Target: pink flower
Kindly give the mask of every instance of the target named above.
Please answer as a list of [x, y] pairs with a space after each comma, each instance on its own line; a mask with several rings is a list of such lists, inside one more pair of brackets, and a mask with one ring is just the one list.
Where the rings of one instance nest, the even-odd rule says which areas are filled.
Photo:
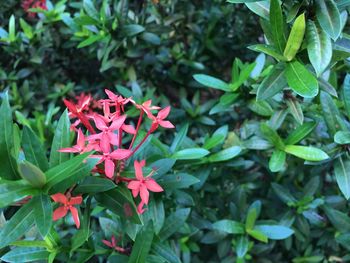
[[53, 212], [53, 220], [55, 221], [67, 215], [67, 212], [70, 211], [72, 215], [77, 228], [81, 227], [80, 226], [80, 222], [77, 208], [73, 205], [78, 205], [82, 203], [82, 197], [80, 196], [73, 197], [67, 196], [61, 193], [58, 193], [50, 196], [52, 198], [54, 202], [59, 203], [64, 205], [59, 207]]
[[28, 9], [35, 8], [39, 8], [47, 11], [46, 0], [22, 0], [22, 1], [21, 5], [24, 10], [28, 15], [28, 17], [33, 18], [35, 17], [36, 13], [28, 11], [30, 10]]
[[86, 139], [80, 128], [78, 131], [77, 142], [77, 144], [72, 147], [68, 148], [63, 148], [57, 151], [60, 151], [58, 152], [73, 153], [82, 153], [91, 151], [95, 149], [96, 151], [96, 143], [92, 142], [90, 142], [87, 146], [85, 145]]
[[[162, 187], [153, 179], [151, 177], [153, 173], [153, 172], [148, 175], [149, 176], [144, 177], [143, 174], [142, 169], [145, 165], [145, 159], [140, 162], [139, 162], [135, 160], [134, 164], [135, 170], [136, 180], [133, 180], [128, 183], [128, 188], [132, 190], [132, 193], [134, 197], [138, 196], [140, 193], [141, 203], [142, 203], [147, 205], [149, 200], [149, 191], [156, 192], [160, 192], [164, 191]], [[143, 205], [141, 205], [141, 208], [138, 208], [138, 211], [143, 211], [142, 208]]]
[[151, 130], [152, 132], [158, 128], [158, 126], [160, 126], [166, 128], [174, 128], [175, 126], [169, 121], [165, 120], [165, 118], [169, 115], [171, 108], [172, 107], [168, 106], [158, 112], [157, 116], [152, 118], [153, 120]]
[[151, 103], [152, 105], [152, 100], [148, 100], [142, 103], [143, 104], [138, 104], [133, 101], [134, 105], [135, 103], [136, 108], [140, 109], [145, 112], [148, 117], [150, 118], [154, 117], [151, 111], [153, 110], [157, 110], [161, 109], [160, 107], [156, 106], [152, 106]]
[[103, 243], [107, 246], [114, 249], [115, 250], [121, 253], [127, 253], [127, 250], [124, 248], [117, 246], [117, 242], [119, 242], [119, 240], [116, 240], [114, 234], [111, 238], [111, 241], [106, 240], [102, 240]]

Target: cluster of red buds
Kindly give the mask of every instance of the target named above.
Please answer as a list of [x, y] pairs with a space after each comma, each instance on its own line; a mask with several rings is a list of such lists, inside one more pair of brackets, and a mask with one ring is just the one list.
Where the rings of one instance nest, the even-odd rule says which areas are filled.
[[28, 17], [33, 18], [35, 18], [36, 14], [36, 13], [28, 11], [30, 10], [28, 9], [35, 8], [39, 8], [45, 10], [47, 10], [46, 0], [22, 0], [21, 5], [24, 11], [27, 13]]
[[[144, 206], [148, 204], [149, 200], [149, 191], [154, 192], [162, 192], [163, 188], [151, 177], [154, 171], [146, 176], [143, 175], [142, 169], [145, 165], [145, 160], [138, 161], [134, 160], [135, 178], [131, 178], [123, 177], [121, 174], [125, 168], [125, 163], [144, 143], [150, 135], [156, 131], [160, 126], [166, 128], [174, 128], [174, 125], [166, 119], [170, 112], [170, 105], [162, 109], [160, 107], [151, 105], [152, 101], [149, 100], [141, 104], [136, 103], [132, 98], [125, 98], [115, 94], [108, 90], [104, 90], [109, 98], [96, 101], [89, 95], [83, 94], [77, 97], [77, 102], [66, 100], [64, 102], [69, 112], [69, 116], [73, 123], [70, 128], [77, 133], [76, 145], [68, 148], [64, 148], [59, 150], [61, 152], [82, 154], [86, 152], [95, 151], [89, 158], [98, 158], [98, 162], [93, 171], [102, 175], [118, 184], [124, 182], [131, 191], [134, 197], [140, 196], [140, 202], [136, 209], [140, 214], [144, 212]], [[72, 205], [77, 205], [81, 203], [81, 197], [71, 197], [71, 190], [75, 187], [72, 187], [65, 195], [58, 193], [51, 198], [62, 205], [54, 211], [54, 221], [66, 215], [69, 210], [72, 213], [76, 226], [79, 227], [79, 221], [76, 208]], [[127, 107], [133, 107], [139, 112], [136, 126], [127, 118], [126, 111]], [[143, 137], [139, 138], [142, 125], [147, 118], [151, 122], [148, 130]]]

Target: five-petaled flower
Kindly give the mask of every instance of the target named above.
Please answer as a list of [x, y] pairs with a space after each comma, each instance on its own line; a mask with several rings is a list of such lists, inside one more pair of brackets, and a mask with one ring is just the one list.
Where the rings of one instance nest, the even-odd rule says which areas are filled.
[[149, 200], [149, 191], [156, 192], [160, 192], [164, 191], [162, 187], [152, 178], [151, 177], [153, 173], [152, 171], [148, 176], [144, 177], [142, 169], [145, 165], [145, 159], [140, 162], [139, 162], [135, 160], [134, 164], [136, 180], [133, 180], [129, 182], [127, 187], [132, 190], [132, 193], [134, 197], [138, 196], [140, 193], [141, 202], [138, 208], [138, 212], [140, 213], [144, 212], [142, 208], [144, 204], [147, 205]]
[[153, 116], [152, 121], [153, 121], [152, 123], [151, 130], [152, 132], [158, 128], [158, 126], [160, 126], [164, 128], [175, 128], [175, 126], [169, 121], [165, 120], [165, 118], [169, 115], [170, 111], [170, 106], [168, 106], [163, 109], [159, 111], [156, 117]]
[[79, 220], [78, 209], [73, 205], [80, 205], [82, 202], [82, 196], [71, 197], [69, 194], [65, 195], [61, 193], [58, 193], [50, 196], [52, 198], [54, 202], [61, 204], [61, 206], [56, 209], [53, 213], [53, 220], [55, 221], [67, 215], [68, 211], [70, 211], [72, 215], [77, 228], [81, 227], [80, 226], [80, 218]]
[[115, 236], [113, 235], [112, 234], [111, 241], [106, 240], [102, 240], [103, 243], [107, 246], [114, 249], [115, 250], [119, 252], [124, 254], [128, 252], [127, 249], [126, 249], [122, 247], [117, 246], [117, 242], [120, 240], [116, 240]]

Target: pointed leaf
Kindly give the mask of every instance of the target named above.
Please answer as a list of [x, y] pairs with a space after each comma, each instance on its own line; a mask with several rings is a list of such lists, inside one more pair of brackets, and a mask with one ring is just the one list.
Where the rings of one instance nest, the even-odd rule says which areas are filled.
[[307, 122], [298, 127], [289, 134], [285, 141], [285, 144], [289, 144], [292, 145], [297, 143], [303, 139], [314, 130], [317, 125], [317, 123], [315, 122]]
[[42, 237], [44, 237], [47, 235], [51, 228], [52, 222], [52, 214], [53, 212], [51, 203], [49, 195], [41, 194], [34, 197], [33, 196], [32, 203], [32, 207], [34, 211], [35, 217], [35, 223]]
[[207, 87], [221, 90], [226, 91], [231, 91], [229, 84], [219, 79], [212, 77], [208, 75], [202, 74], [197, 74], [193, 76], [194, 79], [201, 84]]
[[279, 0], [271, 0], [270, 5], [270, 11], [269, 18], [271, 29], [272, 34], [275, 45], [279, 51], [279, 52], [283, 52], [285, 48], [287, 39], [285, 33], [285, 28], [286, 26], [281, 7]]
[[288, 99], [287, 98], [286, 103], [289, 109], [289, 111], [294, 118], [299, 124], [303, 124], [304, 119], [304, 115], [301, 106], [297, 100], [292, 99]]
[[276, 94], [282, 90], [287, 86], [287, 82], [284, 75], [285, 71], [282, 67], [275, 66], [268, 76], [265, 78], [259, 86], [257, 92], [257, 100], [264, 100], [274, 96]]
[[273, 46], [265, 44], [255, 44], [257, 45], [252, 45], [247, 47], [252, 50], [257, 52], [261, 52], [273, 57], [274, 58], [279, 61], [286, 61], [286, 58], [276, 49]]
[[217, 162], [226, 161], [231, 159], [237, 156], [241, 151], [241, 147], [237, 146], [232, 146], [232, 147], [225, 149], [219, 152], [213, 154], [208, 157], [209, 162]]
[[290, 61], [294, 58], [298, 51], [303, 41], [305, 30], [305, 15], [301, 13], [296, 19], [293, 25], [290, 33], [288, 39], [283, 55], [289, 61]]
[[350, 161], [348, 158], [340, 156], [341, 157], [338, 157], [334, 165], [334, 171], [337, 183], [339, 188], [347, 200], [348, 199], [350, 198]]
[[141, 262], [145, 262], [151, 248], [154, 234], [153, 231], [153, 225], [154, 224], [150, 223], [146, 226], [137, 234], [135, 242], [132, 249], [132, 252], [129, 258], [128, 262], [131, 263]]
[[276, 240], [280, 240], [285, 239], [292, 235], [294, 232], [293, 230], [288, 227], [279, 225], [257, 225], [256, 228], [257, 229], [266, 235], [269, 239]]
[[273, 153], [270, 159], [269, 164], [269, 169], [273, 172], [277, 172], [281, 171], [284, 167], [286, 159], [286, 153], [283, 151], [276, 149]]
[[341, 20], [339, 11], [336, 5], [333, 0], [317, 0], [315, 1], [316, 7], [316, 16], [323, 30], [334, 40], [336, 40], [339, 36], [341, 32]]
[[284, 150], [284, 151], [297, 157], [301, 158], [305, 160], [312, 161], [321, 161], [329, 158], [329, 156], [323, 151], [317, 148], [309, 146], [308, 146], [287, 145], [286, 146]]
[[173, 234], [181, 227], [183, 226], [185, 222], [191, 211], [191, 209], [189, 208], [183, 208], [177, 210], [168, 217], [166, 219], [164, 225], [159, 234], [160, 239], [163, 241], [167, 239]]

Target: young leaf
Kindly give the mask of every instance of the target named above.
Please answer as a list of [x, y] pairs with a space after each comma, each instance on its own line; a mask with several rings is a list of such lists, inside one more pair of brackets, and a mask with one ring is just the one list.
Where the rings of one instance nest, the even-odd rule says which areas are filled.
[[283, 151], [276, 149], [275, 149], [270, 159], [269, 164], [269, 169], [273, 172], [277, 172], [281, 171], [284, 167], [286, 159], [286, 153]]
[[51, 168], [64, 162], [68, 160], [69, 160], [69, 154], [60, 152], [57, 151], [60, 149], [65, 148], [70, 146], [70, 121], [69, 119], [67, 109], [61, 116], [57, 125], [52, 143], [51, 149], [50, 160], [50, 166]]
[[10, 42], [14, 42], [16, 40], [15, 25], [15, 16], [13, 15], [11, 15], [9, 22], [9, 38]]
[[280, 0], [271, 0], [270, 5], [270, 11], [269, 18], [271, 29], [272, 34], [275, 45], [279, 51], [279, 52], [283, 52], [284, 49], [286, 45], [286, 39], [285, 31], [286, 25], [284, 20], [280, 2], [278, 1]]
[[254, 51], [258, 52], [262, 52], [268, 55], [273, 57], [274, 58], [279, 61], [286, 61], [286, 58], [276, 49], [273, 46], [265, 44], [258, 44], [254, 45], [248, 46], [248, 48]]
[[207, 87], [221, 90], [226, 91], [231, 91], [229, 84], [219, 79], [203, 74], [197, 74], [193, 76], [194, 79], [201, 84]]
[[298, 51], [303, 41], [305, 30], [305, 14], [303, 13], [297, 17], [293, 25], [290, 33], [288, 39], [283, 55], [289, 61], [290, 61], [294, 58]]
[[0, 161], [1, 159], [0, 166], [0, 177], [9, 180], [15, 180], [20, 178], [18, 171], [17, 164], [16, 160], [13, 155], [14, 139], [14, 134], [12, 118], [12, 113], [11, 108], [9, 104], [8, 94], [5, 92], [2, 103], [0, 109]]
[[333, 0], [317, 0], [315, 1], [316, 7], [316, 16], [323, 30], [334, 40], [336, 40], [339, 36], [341, 32], [341, 22], [339, 10]]
[[249, 239], [245, 236], [243, 235], [239, 237], [236, 244], [236, 253], [238, 258], [244, 258], [244, 257], [248, 251], [249, 245]]
[[36, 135], [29, 127], [25, 126], [24, 125], [22, 136], [22, 145], [23, 151], [25, 155], [26, 160], [30, 162], [38, 167], [43, 171], [45, 172], [48, 168], [49, 167], [47, 157], [46, 159], [46, 154], [42, 144], [39, 139]]
[[260, 231], [270, 239], [275, 240], [280, 240], [285, 239], [292, 235], [294, 232], [293, 230], [288, 227], [279, 225], [258, 225], [254, 228]]
[[307, 30], [306, 34], [307, 44], [307, 48], [309, 59], [315, 70], [317, 77], [321, 75], [330, 63], [332, 56], [332, 45], [331, 40], [327, 34], [316, 25], [316, 23], [310, 20], [309, 20], [307, 24]]
[[260, 125], [260, 129], [265, 138], [270, 142], [278, 149], [283, 150], [285, 146], [282, 140], [275, 130], [274, 130], [267, 125], [266, 123], [263, 123]]
[[133, 246], [132, 252], [129, 258], [128, 262], [130, 263], [141, 262], [145, 262], [148, 254], [151, 248], [154, 234], [153, 231], [153, 225], [154, 224], [150, 223], [146, 226], [137, 234], [135, 242]]
[[268, 242], [268, 238], [264, 233], [257, 229], [249, 229], [251, 230], [247, 230], [247, 233], [251, 236], [257, 240], [261, 241], [262, 242], [266, 243]]
[[34, 197], [33, 198], [31, 204], [32, 202], [32, 207], [34, 211], [35, 217], [35, 223], [42, 237], [44, 237], [47, 235], [51, 228], [52, 222], [52, 213], [53, 213], [50, 199], [49, 195], [41, 194]]
[[338, 157], [334, 165], [334, 171], [337, 183], [339, 188], [347, 200], [350, 198], [350, 161], [349, 159], [345, 157], [344, 160], [342, 156], [341, 156], [339, 157]]
[[285, 71], [282, 67], [275, 66], [270, 73], [262, 82], [259, 86], [257, 92], [257, 100], [264, 100], [274, 96], [276, 94], [282, 90], [287, 86], [287, 83], [284, 75]]
[[24, 161], [19, 164], [19, 169], [21, 177], [27, 181], [34, 187], [39, 188], [43, 187], [46, 183], [46, 177], [44, 173], [36, 166], [26, 161]]
[[287, 145], [286, 145], [285, 149], [283, 150], [286, 152], [302, 159], [310, 161], [321, 161], [329, 158], [329, 157], [326, 153], [319, 149], [314, 147], [308, 146]]
[[319, 88], [317, 80], [300, 62], [296, 61], [292, 61], [292, 62], [287, 63], [285, 74], [287, 81], [288, 85], [299, 95], [306, 98], [310, 98], [315, 97], [318, 93]]

